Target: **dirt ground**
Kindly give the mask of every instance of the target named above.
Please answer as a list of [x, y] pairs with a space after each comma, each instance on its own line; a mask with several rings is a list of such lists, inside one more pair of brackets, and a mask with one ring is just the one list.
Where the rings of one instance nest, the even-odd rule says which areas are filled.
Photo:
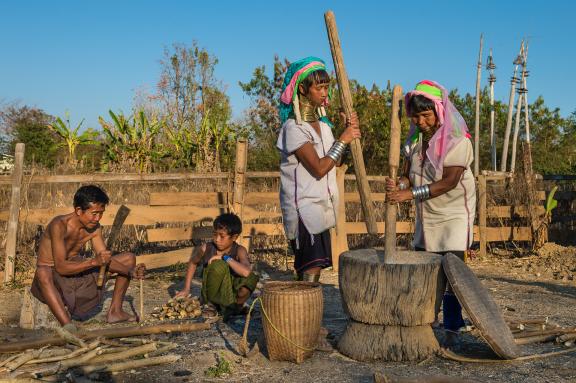
[[[241, 357], [236, 351], [236, 346], [241, 338], [244, 322], [243, 317], [228, 323], [217, 322], [210, 330], [192, 333], [157, 335], [154, 339], [168, 339], [180, 345], [174, 352], [183, 357], [174, 364], [109, 375], [92, 376], [93, 381], [123, 382], [217, 382], [221, 381], [240, 382], [372, 382], [374, 372], [400, 377], [421, 377], [433, 375], [464, 377], [482, 382], [576, 382], [576, 352], [554, 357], [529, 361], [503, 362], [494, 364], [457, 362], [435, 356], [420, 362], [382, 362], [362, 363], [349, 359], [337, 352], [315, 352], [313, 357], [298, 365], [288, 362], [271, 362], [265, 355], [260, 314], [256, 312], [249, 331], [249, 344], [260, 343], [262, 352], [257, 352], [250, 358]], [[521, 256], [514, 252], [495, 251], [484, 260], [474, 259], [468, 263], [502, 309], [506, 318], [512, 320], [522, 320], [548, 317], [550, 321], [565, 326], [576, 326], [576, 247], [567, 248], [549, 243], [536, 254]], [[324, 311], [323, 325], [330, 331], [330, 338], [334, 344], [345, 329], [347, 319], [341, 306], [337, 274], [327, 270], [323, 275]], [[148, 317], [154, 308], [166, 302], [181, 285], [184, 271], [152, 272], [145, 283], [145, 312]], [[497, 358], [485, 342], [473, 331], [462, 335], [462, 343], [457, 351], [463, 355], [479, 358]], [[8, 322], [0, 326], [0, 341], [9, 341], [32, 336], [31, 332], [24, 332]], [[231, 363], [231, 373], [219, 378], [209, 378], [206, 374], [207, 368], [214, 367], [222, 357]], [[561, 350], [564, 346], [547, 343], [522, 346], [522, 353], [526, 355]], [[279, 271], [261, 263], [258, 270], [272, 279], [291, 280], [291, 273]], [[130, 287], [125, 305], [128, 310], [139, 307], [139, 287], [136, 282]], [[88, 328], [100, 328], [105, 325], [102, 313], [83, 325]], [[2, 291], [3, 300], [17, 300], [18, 292]], [[199, 296], [199, 282], [195, 281], [192, 293]], [[110, 302], [111, 286], [108, 291], [104, 309]], [[442, 331], [437, 329], [436, 334], [441, 343], [443, 339]]]

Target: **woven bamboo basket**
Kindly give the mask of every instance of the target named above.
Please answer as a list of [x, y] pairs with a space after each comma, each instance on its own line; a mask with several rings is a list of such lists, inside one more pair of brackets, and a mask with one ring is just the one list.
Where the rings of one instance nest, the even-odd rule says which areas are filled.
[[311, 356], [316, 347], [322, 319], [323, 309], [323, 300], [322, 289], [319, 283], [290, 281], [286, 282], [267, 282], [264, 286], [261, 299], [264, 316], [263, 325], [267, 348], [270, 360], [280, 360], [300, 363]]

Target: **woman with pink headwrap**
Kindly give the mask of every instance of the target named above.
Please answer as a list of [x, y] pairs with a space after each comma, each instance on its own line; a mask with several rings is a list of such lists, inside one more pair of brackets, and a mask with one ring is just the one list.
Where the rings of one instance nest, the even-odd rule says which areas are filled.
[[[473, 160], [473, 149], [467, 127], [462, 117], [448, 98], [447, 90], [435, 82], [426, 80], [418, 83], [415, 89], [405, 96], [406, 113], [411, 120], [410, 132], [403, 149], [405, 157], [403, 176], [397, 180], [387, 179], [387, 198], [392, 202], [416, 201], [416, 224], [413, 245], [416, 250], [426, 251], [441, 254], [452, 253], [464, 260], [464, 254], [470, 247], [473, 237], [473, 227], [476, 205], [475, 182], [470, 166]], [[443, 305], [444, 323], [447, 343], [454, 343], [459, 329], [464, 325], [461, 313], [461, 306], [449, 287], [444, 296]]]

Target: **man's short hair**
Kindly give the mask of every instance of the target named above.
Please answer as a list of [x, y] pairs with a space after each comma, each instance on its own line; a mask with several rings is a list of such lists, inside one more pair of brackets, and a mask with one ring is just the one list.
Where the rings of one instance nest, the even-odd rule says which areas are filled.
[[226, 213], [222, 214], [215, 219], [213, 223], [214, 230], [225, 229], [229, 235], [239, 235], [242, 231], [242, 223], [239, 217], [232, 213]]
[[83, 210], [89, 209], [91, 203], [100, 203], [106, 205], [109, 203], [109, 199], [107, 195], [104, 190], [99, 187], [95, 185], [87, 185], [81, 187], [77, 190], [75, 194], [73, 203], [75, 208], [79, 207]]

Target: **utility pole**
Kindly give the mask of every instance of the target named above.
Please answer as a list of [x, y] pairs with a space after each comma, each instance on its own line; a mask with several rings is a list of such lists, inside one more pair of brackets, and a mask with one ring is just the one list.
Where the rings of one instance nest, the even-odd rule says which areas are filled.
[[482, 60], [483, 34], [481, 34], [480, 39], [480, 46], [477, 67], [476, 90], [475, 120], [474, 152], [474, 176], [478, 176], [479, 172], [479, 151], [480, 121], [480, 84], [481, 80]]
[[504, 172], [507, 170], [507, 162], [509, 141], [511, 130], [513, 109], [514, 107], [514, 103], [516, 84], [518, 80], [516, 76], [517, 74], [519, 64], [521, 64], [523, 60], [522, 58], [524, 49], [524, 41], [522, 41], [520, 49], [520, 53], [517, 57], [513, 62], [515, 66], [511, 82], [510, 94], [509, 99], [507, 120], [504, 139], [501, 161], [501, 171]]
[[486, 68], [489, 72], [489, 76], [488, 80], [490, 88], [490, 145], [492, 165], [492, 170], [496, 171], [497, 169], [496, 140], [495, 125], [494, 95], [494, 84], [496, 81], [496, 77], [494, 73], [496, 66], [494, 63], [493, 58], [492, 49], [490, 49], [487, 63]]
[[522, 63], [521, 61], [522, 69], [521, 74], [520, 85], [517, 91], [519, 96], [517, 105], [515, 125], [513, 138], [510, 171], [513, 172], [515, 171], [515, 166], [517, 151], [517, 144], [520, 127], [521, 110], [523, 105], [527, 106], [527, 103], [524, 102], [526, 97], [526, 78], [527, 70], [526, 72], [527, 49], [527, 43], [525, 48], [522, 54]]

